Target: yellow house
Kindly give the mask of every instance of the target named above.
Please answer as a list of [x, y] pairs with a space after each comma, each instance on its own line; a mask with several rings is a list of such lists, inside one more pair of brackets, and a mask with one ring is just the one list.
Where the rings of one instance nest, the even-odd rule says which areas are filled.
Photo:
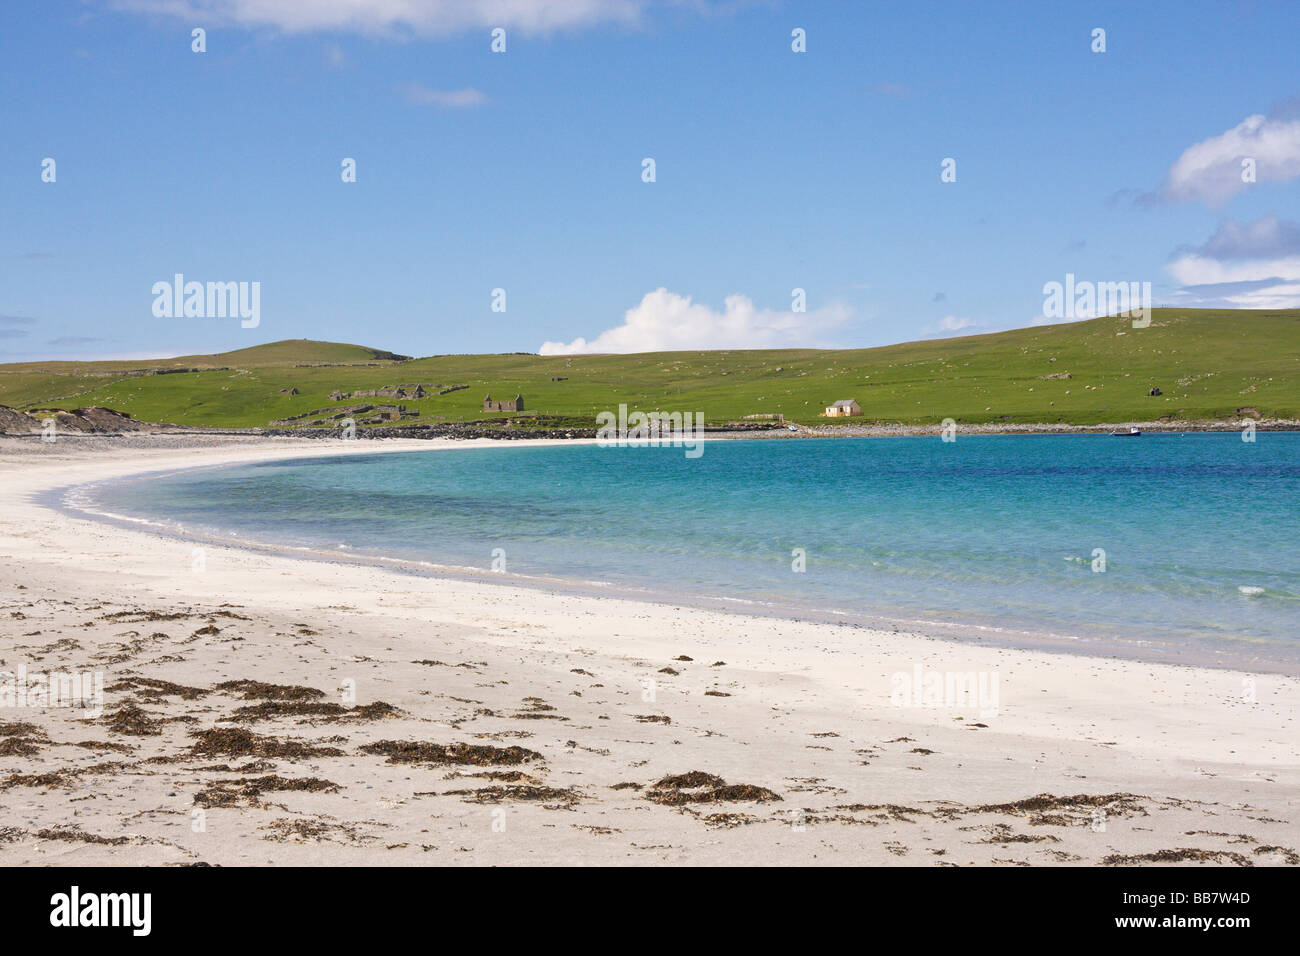
[[862, 412], [860, 407], [856, 400], [850, 399], [837, 401], [830, 406], [826, 407], [824, 414], [825, 417], [843, 417], [860, 416]]

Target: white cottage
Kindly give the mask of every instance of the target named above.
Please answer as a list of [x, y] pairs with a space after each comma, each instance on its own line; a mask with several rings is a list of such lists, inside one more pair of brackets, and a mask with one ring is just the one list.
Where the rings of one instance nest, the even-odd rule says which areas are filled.
[[824, 414], [825, 417], [845, 417], [860, 416], [862, 412], [860, 407], [856, 400], [850, 399], [835, 402], [830, 406], [826, 407]]

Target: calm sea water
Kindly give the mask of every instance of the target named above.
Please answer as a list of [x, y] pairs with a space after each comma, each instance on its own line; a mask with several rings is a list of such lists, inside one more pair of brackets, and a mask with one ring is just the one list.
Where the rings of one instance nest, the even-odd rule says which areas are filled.
[[[681, 448], [501, 447], [361, 456], [205, 470], [104, 484], [76, 493], [101, 511], [148, 518], [175, 529], [249, 542], [487, 570], [501, 548], [508, 573], [555, 577], [690, 603], [727, 602], [747, 610], [840, 618], [968, 639], [1124, 653], [1130, 656], [1260, 666], [1300, 673], [1300, 433], [1259, 433], [1254, 444], [1235, 434], [1189, 435], [960, 437], [952, 444], [929, 438], [710, 442], [701, 458], [687, 460]], [[804, 572], [792, 570], [796, 548], [807, 554]]]

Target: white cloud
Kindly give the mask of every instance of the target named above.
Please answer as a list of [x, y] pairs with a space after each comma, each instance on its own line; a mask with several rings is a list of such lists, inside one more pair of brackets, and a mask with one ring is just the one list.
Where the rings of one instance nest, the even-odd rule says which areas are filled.
[[1207, 243], [1198, 249], [1187, 250], [1175, 258], [1165, 269], [1183, 286], [1174, 296], [1174, 303], [1189, 306], [1273, 309], [1300, 307], [1300, 225], [1269, 216], [1244, 225], [1231, 221], [1223, 223]]
[[408, 102], [418, 105], [431, 105], [448, 109], [471, 108], [488, 103], [488, 97], [479, 90], [472, 88], [465, 88], [458, 90], [436, 90], [414, 83], [407, 83], [400, 87]]
[[944, 317], [934, 326], [925, 328], [921, 333], [921, 337], [927, 339], [962, 336], [981, 335], [1005, 330], [1005, 325], [988, 323], [965, 317], [950, 314]]
[[592, 26], [604, 23], [628, 23], [636, 21], [650, 0], [110, 0], [116, 8], [128, 11], [169, 15], [194, 23], [233, 24], [248, 27], [273, 27], [289, 33], [320, 31], [346, 31], [373, 34], [412, 32], [422, 35], [444, 35], [497, 27], [512, 28], [539, 33]]
[[1222, 261], [1196, 254], [1189, 254], [1174, 260], [1167, 268], [1170, 274], [1183, 285], [1198, 285], [1258, 281], [1273, 278], [1300, 279], [1300, 255], [1276, 259], [1245, 261]]
[[943, 332], [950, 332], [957, 331], [975, 326], [975, 321], [970, 319], [949, 315], [940, 320], [938, 327], [938, 331]]
[[679, 350], [796, 347], [820, 347], [827, 345], [820, 337], [848, 321], [851, 316], [847, 308], [837, 305], [801, 313], [758, 309], [748, 297], [739, 294], [728, 296], [721, 312], [661, 288], [645, 295], [639, 304], [625, 313], [623, 324], [603, 332], [590, 341], [580, 337], [568, 343], [547, 341], [539, 348], [542, 355], [589, 353], [623, 353]]
[[1279, 116], [1269, 117], [1258, 114], [1248, 117], [1232, 129], [1191, 146], [1181, 155], [1168, 172], [1162, 194], [1167, 201], [1201, 200], [1212, 205], [1220, 204], [1246, 188], [1249, 184], [1242, 181], [1242, 159], [1255, 159], [1257, 182], [1285, 182], [1300, 176], [1300, 118]]

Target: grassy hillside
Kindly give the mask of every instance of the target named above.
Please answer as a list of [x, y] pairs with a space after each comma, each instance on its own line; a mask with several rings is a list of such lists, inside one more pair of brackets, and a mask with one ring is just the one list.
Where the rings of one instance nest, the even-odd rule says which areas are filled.
[[[248, 427], [348, 402], [330, 402], [329, 393], [403, 384], [470, 387], [417, 400], [365, 399], [419, 409], [419, 421], [461, 421], [508, 417], [479, 411], [485, 392], [504, 399], [522, 391], [529, 412], [592, 422], [596, 413], [625, 402], [635, 410], [700, 411], [713, 423], [760, 413], [780, 413], [795, 421], [815, 423], [825, 404], [854, 397], [865, 411], [861, 421], [934, 423], [948, 417], [963, 423], [1001, 422], [1094, 424], [1175, 417], [1196, 420], [1231, 418], [1248, 406], [1266, 417], [1300, 418], [1300, 311], [1155, 310], [1150, 328], [1133, 329], [1129, 320], [1113, 318], [859, 350], [783, 350], [676, 352], [589, 356], [451, 355], [396, 362], [391, 353], [357, 346], [299, 340], [274, 343], [227, 353], [147, 362], [39, 363], [0, 366], [0, 404], [24, 408], [102, 405], [125, 411], [139, 419], [194, 425]], [[198, 370], [145, 375], [164, 368]], [[1147, 395], [1154, 385], [1163, 395]]]

